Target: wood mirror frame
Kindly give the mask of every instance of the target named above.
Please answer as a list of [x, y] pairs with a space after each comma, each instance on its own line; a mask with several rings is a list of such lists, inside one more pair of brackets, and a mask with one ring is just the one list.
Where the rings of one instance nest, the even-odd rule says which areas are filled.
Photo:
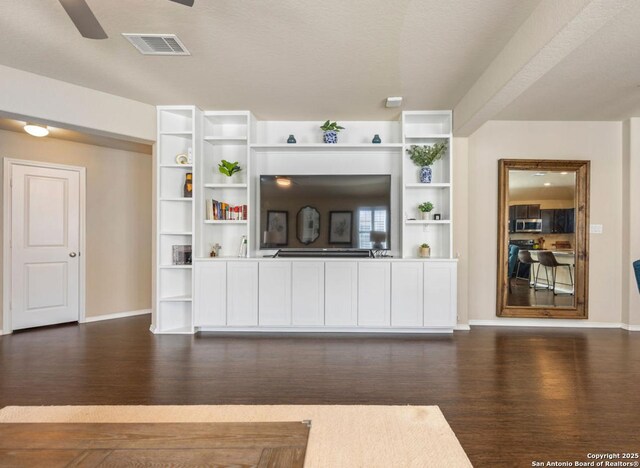
[[[590, 178], [590, 162], [570, 160], [520, 160], [500, 159], [499, 164], [498, 241], [497, 317], [585, 319], [588, 317], [589, 208]], [[575, 172], [575, 198], [575, 265], [574, 294], [575, 298], [573, 306], [528, 306], [509, 306], [507, 300], [509, 289], [508, 279], [509, 217], [509, 170], [554, 171]]]

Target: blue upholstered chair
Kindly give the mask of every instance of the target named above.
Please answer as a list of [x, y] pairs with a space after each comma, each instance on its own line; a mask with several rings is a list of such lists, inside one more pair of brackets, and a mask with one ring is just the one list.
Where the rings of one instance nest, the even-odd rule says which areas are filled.
[[519, 247], [515, 245], [509, 244], [508, 265], [508, 278], [512, 278], [516, 268], [518, 259]]
[[635, 272], [636, 280], [639, 291], [640, 291], [640, 260], [638, 260], [633, 263], [633, 267]]

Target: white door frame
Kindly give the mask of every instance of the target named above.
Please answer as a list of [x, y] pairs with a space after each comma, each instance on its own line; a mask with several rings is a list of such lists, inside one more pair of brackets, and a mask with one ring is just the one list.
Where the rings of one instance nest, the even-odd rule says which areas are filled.
[[11, 296], [11, 273], [12, 269], [11, 262], [12, 258], [10, 244], [12, 232], [11, 193], [11, 183], [13, 165], [29, 166], [78, 172], [80, 185], [79, 196], [80, 194], [79, 207], [80, 222], [79, 243], [79, 323], [85, 322], [86, 249], [85, 243], [86, 237], [86, 168], [84, 167], [48, 163], [4, 157], [3, 162], [4, 171], [3, 176], [3, 329], [1, 334], [8, 334], [13, 332], [10, 306]]

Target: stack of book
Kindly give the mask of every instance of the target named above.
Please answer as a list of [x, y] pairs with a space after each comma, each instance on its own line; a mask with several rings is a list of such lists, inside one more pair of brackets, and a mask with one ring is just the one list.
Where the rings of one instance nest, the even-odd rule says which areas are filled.
[[216, 200], [208, 199], [206, 202], [206, 220], [230, 220], [232, 221], [247, 220], [247, 205], [240, 205], [234, 206], [224, 202], [220, 202]]

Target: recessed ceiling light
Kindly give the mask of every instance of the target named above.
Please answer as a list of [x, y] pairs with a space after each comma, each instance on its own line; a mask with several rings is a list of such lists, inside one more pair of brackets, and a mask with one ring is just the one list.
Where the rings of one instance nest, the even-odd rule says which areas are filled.
[[544, 176], [547, 174], [544, 172], [537, 172], [532, 175], [534, 176]]
[[25, 123], [24, 130], [29, 134], [36, 137], [44, 137], [48, 135], [49, 131], [47, 127], [42, 125], [31, 123]]
[[569, 173], [565, 171], [560, 173], [562, 174], [560, 175], [566, 175]]
[[549, 186], [552, 184], [550, 182], [546, 182], [545, 184], [544, 182], [544, 186]]
[[276, 178], [276, 184], [283, 187], [289, 187], [291, 184], [291, 180], [287, 178], [277, 177]]
[[400, 107], [402, 104], [403, 97], [388, 97], [386, 100], [386, 107], [389, 108]]

